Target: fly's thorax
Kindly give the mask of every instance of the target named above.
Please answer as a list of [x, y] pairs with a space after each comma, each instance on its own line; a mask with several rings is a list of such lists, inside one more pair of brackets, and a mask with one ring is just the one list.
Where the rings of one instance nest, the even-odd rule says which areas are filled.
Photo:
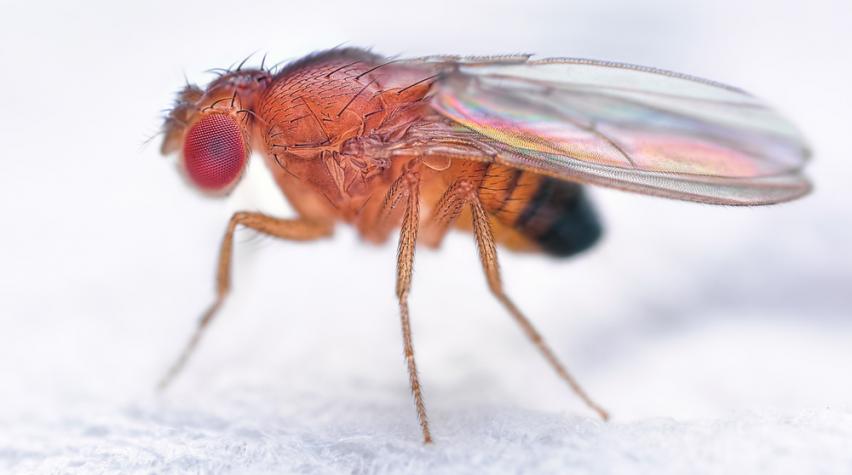
[[342, 147], [352, 138], [377, 136], [386, 142], [395, 140], [428, 109], [424, 100], [432, 85], [427, 81], [433, 74], [431, 67], [398, 65], [394, 62], [362, 50], [342, 49], [324, 52], [301, 60], [288, 66], [274, 76], [269, 86], [259, 98], [255, 112], [264, 125], [264, 141], [269, 153], [284, 151], [296, 155], [311, 155], [313, 150], [324, 149], [340, 152]]
[[365, 81], [363, 85], [357, 73], [359, 69], [340, 68], [346, 65], [345, 57], [313, 64], [308, 63], [303, 66], [276, 76], [273, 83], [260, 100], [256, 111], [266, 124], [265, 135], [266, 146], [270, 152], [284, 151], [297, 155], [306, 155], [301, 151], [308, 149], [307, 155], [313, 154], [313, 150], [338, 147], [347, 139], [364, 134], [376, 128], [383, 117], [384, 107], [376, 93], [379, 85]]
[[262, 144], [268, 163], [282, 186], [300, 187], [320, 196], [344, 217], [356, 214], [366, 201], [386, 187], [394, 175], [396, 163], [407, 159], [395, 156], [394, 147], [404, 139], [411, 125], [421, 120], [427, 106], [423, 99], [430, 86], [421, 80], [429, 76], [425, 71], [409, 74], [407, 68], [400, 69], [385, 59], [359, 50], [336, 50], [316, 55], [288, 66], [274, 77], [270, 85], [259, 98], [255, 110], [260, 129], [258, 143]]

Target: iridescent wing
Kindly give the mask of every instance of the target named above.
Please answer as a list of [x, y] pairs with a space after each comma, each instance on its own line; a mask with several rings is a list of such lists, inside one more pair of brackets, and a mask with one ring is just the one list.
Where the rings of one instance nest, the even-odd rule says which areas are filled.
[[800, 172], [810, 153], [805, 141], [793, 125], [758, 99], [741, 90], [710, 81], [671, 72], [624, 64], [575, 59], [529, 60], [521, 57], [491, 61], [454, 62], [436, 82], [432, 102], [434, 108], [466, 133], [474, 132], [497, 151], [493, 157], [497, 162], [554, 177], [678, 199], [730, 205], [755, 205], [782, 202], [807, 194], [811, 185]]

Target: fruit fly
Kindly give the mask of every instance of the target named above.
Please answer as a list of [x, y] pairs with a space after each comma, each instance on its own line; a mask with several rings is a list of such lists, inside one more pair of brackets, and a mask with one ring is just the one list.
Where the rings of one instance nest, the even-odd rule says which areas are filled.
[[366, 241], [382, 243], [398, 228], [396, 295], [401, 319], [404, 355], [423, 440], [432, 441], [414, 355], [408, 304], [416, 243], [437, 247], [450, 228], [459, 227], [473, 233], [488, 287], [558, 374], [585, 404], [605, 420], [608, 414], [579, 386], [528, 319], [508, 297], [501, 282], [496, 245], [564, 257], [586, 250], [600, 237], [601, 227], [583, 186], [596, 185], [669, 198], [721, 205], [764, 205], [792, 200], [810, 192], [810, 182], [800, 173], [810, 153], [797, 128], [760, 101], [739, 89], [691, 76], [633, 65], [569, 58], [533, 59], [527, 55], [487, 57], [432, 56], [413, 59], [387, 59], [357, 48], [337, 48], [308, 56], [283, 67], [213, 70], [219, 76], [204, 88], [186, 85], [164, 122], [162, 154], [179, 153], [179, 167], [189, 183], [208, 196], [226, 196], [240, 179], [252, 151], [260, 151], [270, 172], [298, 216], [286, 219], [252, 211], [235, 212], [228, 223], [218, 256], [215, 300], [204, 314], [185, 349], [160, 384], [164, 388], [184, 365], [231, 289], [231, 262], [234, 231], [241, 226], [285, 240], [307, 241], [331, 236], [335, 222], [351, 223]]

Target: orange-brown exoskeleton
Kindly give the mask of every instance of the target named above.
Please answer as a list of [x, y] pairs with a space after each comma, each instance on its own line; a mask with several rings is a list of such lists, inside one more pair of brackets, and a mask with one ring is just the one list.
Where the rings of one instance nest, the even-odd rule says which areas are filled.
[[182, 169], [191, 183], [209, 195], [226, 195], [239, 180], [251, 152], [257, 150], [298, 216], [286, 219], [250, 211], [236, 212], [229, 221], [219, 254], [215, 301], [203, 315], [192, 339], [160, 385], [165, 386], [179, 372], [228, 293], [234, 230], [240, 225], [281, 239], [312, 240], [330, 236], [336, 221], [350, 223], [368, 241], [381, 243], [399, 228], [396, 293], [400, 309], [404, 350], [409, 378], [424, 441], [432, 441], [414, 356], [407, 305], [416, 243], [437, 246], [452, 226], [471, 228], [489, 288], [569, 387], [604, 420], [608, 414], [587, 396], [503, 289], [497, 259], [496, 244], [518, 250], [535, 250], [560, 257], [582, 252], [598, 239], [601, 229], [582, 185], [593, 184], [677, 199], [728, 205], [762, 205], [790, 200], [807, 194], [811, 186], [800, 172], [809, 153], [803, 139], [791, 124], [754, 97], [738, 89], [686, 75], [632, 65], [567, 58], [534, 60], [527, 56], [469, 57], [440, 56], [389, 60], [363, 50], [348, 48], [314, 54], [275, 71], [261, 68], [225, 70], [204, 89], [187, 84], [165, 122], [162, 153], [179, 152]]

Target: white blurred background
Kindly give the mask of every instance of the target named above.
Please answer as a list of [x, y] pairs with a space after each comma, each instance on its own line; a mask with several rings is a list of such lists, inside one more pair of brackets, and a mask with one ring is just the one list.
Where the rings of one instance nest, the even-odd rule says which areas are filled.
[[[848, 473], [852, 468], [852, 211], [852, 91], [852, 3], [845, 1], [623, 1], [611, 2], [263, 2], [3, 3], [0, 21], [0, 217], [0, 471], [15, 472], [412, 472], [733, 473]], [[452, 234], [440, 252], [419, 252], [411, 301], [415, 345], [437, 446], [422, 448], [405, 377], [394, 287], [394, 245], [367, 247], [344, 225], [333, 240], [309, 244], [284, 243], [239, 232], [233, 293], [181, 380], [165, 395], [154, 394], [154, 383], [181, 348], [213, 294], [214, 260], [227, 218], [236, 209], [260, 209], [286, 216], [290, 213], [257, 157], [241, 187], [227, 200], [208, 200], [184, 186], [171, 159], [158, 156], [158, 140], [144, 147], [185, 78], [203, 84], [212, 77], [203, 70], [230, 65], [257, 50], [277, 62], [344, 43], [389, 55], [535, 53], [540, 56], [578, 56], [629, 62], [680, 71], [736, 85], [763, 97], [799, 125], [816, 151], [809, 172], [817, 191], [806, 199], [775, 207], [740, 209], [689, 204], [600, 189], [593, 192], [608, 230], [605, 240], [590, 253], [568, 261], [502, 252], [506, 287], [587, 389], [615, 416], [611, 424], [600, 424], [561, 383], [486, 290], [470, 235]]]

